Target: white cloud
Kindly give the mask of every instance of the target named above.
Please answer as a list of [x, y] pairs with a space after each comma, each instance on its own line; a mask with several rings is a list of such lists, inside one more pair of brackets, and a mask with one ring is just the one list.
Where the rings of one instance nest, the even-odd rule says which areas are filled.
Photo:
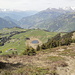
[[56, 7], [54, 8], [63, 7], [74, 6], [75, 8], [75, 0], [0, 0], [0, 8], [5, 8], [12, 9], [25, 10], [41, 10], [45, 9], [49, 7], [54, 7], [52, 8]]

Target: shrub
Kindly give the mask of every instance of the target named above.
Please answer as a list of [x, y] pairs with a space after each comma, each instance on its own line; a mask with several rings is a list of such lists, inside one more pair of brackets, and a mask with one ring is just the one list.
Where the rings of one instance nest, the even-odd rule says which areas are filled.
[[39, 51], [40, 50], [40, 46], [38, 45], [36, 49], [36, 51]]
[[75, 43], [75, 39], [72, 39], [72, 43]]
[[5, 44], [1, 42], [0, 41], [0, 46], [3, 46]]
[[47, 49], [46, 45], [44, 44], [42, 44], [41, 47], [41, 49]]
[[35, 55], [36, 53], [35, 49], [31, 47], [27, 46], [26, 50], [21, 54], [26, 55], [30, 55], [28, 56], [32, 55]]

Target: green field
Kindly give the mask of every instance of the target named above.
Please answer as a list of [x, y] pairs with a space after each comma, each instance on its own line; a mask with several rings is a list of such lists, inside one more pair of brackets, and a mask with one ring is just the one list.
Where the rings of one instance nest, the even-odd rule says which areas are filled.
[[[32, 38], [36, 38], [39, 39], [42, 43], [45, 43], [49, 38], [51, 38], [57, 34], [56, 32], [47, 32], [48, 31], [40, 30], [40, 29], [29, 29], [29, 30], [25, 30], [25, 29], [19, 29], [19, 28], [4, 29], [7, 30], [7, 33], [12, 32], [12, 31], [27, 31], [23, 33], [17, 34], [11, 37], [11, 40], [10, 40], [5, 43], [4, 46], [0, 46], [0, 51], [2, 51], [2, 53], [1, 54], [9, 54], [9, 53], [12, 53], [12, 51], [14, 51], [14, 50], [18, 52], [18, 54], [21, 54], [26, 49], [26, 38], [31, 38], [32, 37]], [[12, 50], [10, 50], [11, 48]], [[2, 33], [2, 30], [1, 33]], [[7, 35], [4, 35], [7, 36]], [[9, 36], [9, 35], [8, 36]], [[10, 51], [9, 50], [10, 50]]]
[[26, 31], [26, 29], [24, 29], [15, 27], [13, 28], [4, 28], [0, 30], [0, 34], [5, 34], [0, 36], [1, 37], [9, 36], [10, 34], [8, 33], [15, 31], [20, 31], [18, 32], [22, 31]]
[[17, 28], [19, 27], [16, 27], [12, 28], [4, 28], [0, 30], [0, 33], [7, 33], [15, 31], [25, 31], [27, 29]]

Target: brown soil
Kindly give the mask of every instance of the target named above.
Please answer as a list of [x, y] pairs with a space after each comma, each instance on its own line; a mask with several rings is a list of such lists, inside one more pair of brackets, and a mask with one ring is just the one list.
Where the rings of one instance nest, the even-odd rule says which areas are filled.
[[[8, 57], [4, 56], [1, 56], [0, 61], [3, 62], [7, 63], [11, 63], [15, 64], [20, 63], [24, 65], [30, 64], [31, 65], [35, 65], [33, 66], [48, 68], [50, 70], [54, 69], [53, 70], [55, 69], [58, 74], [61, 75], [75, 75], [75, 56], [71, 57], [73, 56], [68, 56], [64, 55], [63, 57], [63, 55], [59, 55], [60, 53], [68, 49], [70, 49], [75, 50], [75, 44], [71, 44], [73, 45], [67, 46], [59, 47], [44, 51], [40, 51], [34, 56], [26, 56], [28, 55], [22, 56], [6, 56]], [[64, 58], [66, 60], [61, 60], [53, 62], [52, 60], [46, 59], [51, 56], [56, 56]], [[35, 38], [34, 38], [29, 41], [31, 42], [33, 40], [37, 39]]]

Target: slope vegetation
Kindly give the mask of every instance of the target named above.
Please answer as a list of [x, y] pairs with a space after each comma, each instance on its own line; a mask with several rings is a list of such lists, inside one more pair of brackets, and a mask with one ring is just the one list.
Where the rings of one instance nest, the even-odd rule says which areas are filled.
[[[35, 40], [34, 38], [38, 39], [41, 43], [47, 42], [48, 39], [56, 35], [57, 33], [56, 32], [48, 32], [43, 30], [36, 29], [36, 30], [35, 29], [24, 30], [24, 29], [14, 28], [13, 29], [12, 28], [7, 30], [7, 33], [10, 33], [14, 31], [14, 33], [13, 34], [15, 34], [15, 35], [12, 36], [12, 37], [11, 36], [9, 40], [6, 41], [3, 46], [0, 46], [0, 51], [2, 51], [3, 52], [3, 54], [12, 53], [13, 51], [16, 51], [21, 54], [23, 52], [23, 50], [25, 50], [26, 49], [26, 45], [27, 45], [27, 40], [29, 40], [29, 42], [31, 42], [31, 40], [30, 39], [33, 39], [32, 41]], [[4, 37], [5, 36], [9, 37], [11, 34], [7, 34], [5, 33], [6, 35], [1, 35], [1, 38], [2, 36]], [[23, 33], [15, 34], [15, 31], [17, 31], [18, 30], [18, 32], [21, 32], [24, 31]], [[14, 31], [14, 30], [16, 30]]]
[[51, 31], [66, 32], [70, 32], [75, 30], [74, 27], [75, 29], [75, 11], [71, 10], [56, 9], [47, 9], [45, 10], [40, 12], [34, 15], [27, 17], [22, 18], [19, 22], [20, 26], [24, 28], [36, 28], [45, 29]]
[[0, 19], [0, 29], [5, 28], [18, 27], [20, 27], [18, 25], [11, 21], [6, 21], [5, 19], [1, 18]]

